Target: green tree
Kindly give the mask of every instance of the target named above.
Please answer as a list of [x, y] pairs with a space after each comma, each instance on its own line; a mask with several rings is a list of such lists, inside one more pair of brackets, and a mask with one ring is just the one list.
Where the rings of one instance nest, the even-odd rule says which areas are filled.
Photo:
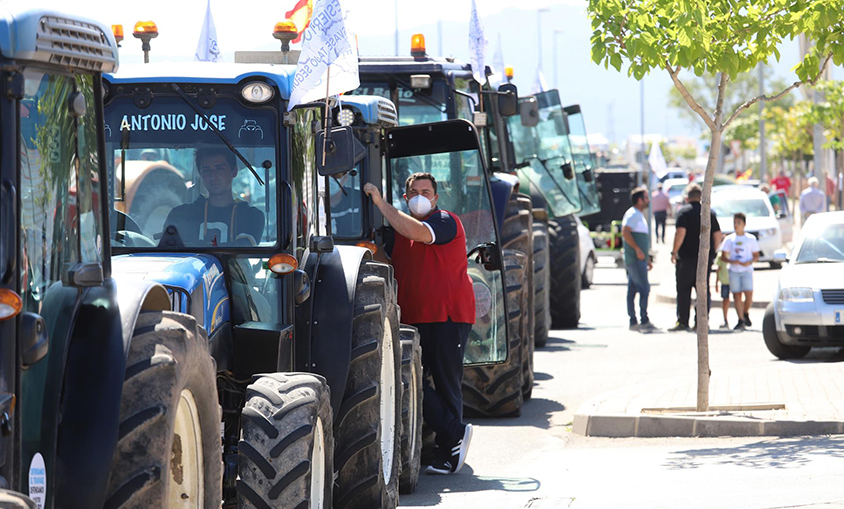
[[[710, 196], [724, 130], [746, 109], [759, 101], [778, 100], [805, 83], [815, 83], [831, 61], [838, 65], [844, 63], [844, 33], [841, 29], [840, 18], [844, 0], [589, 0], [588, 8], [593, 30], [591, 41], [593, 62], [620, 70], [626, 62], [628, 75], [640, 80], [652, 70], [665, 70], [688, 106], [703, 120], [709, 130], [711, 141], [703, 188], [700, 241], [697, 271], [697, 296], [707, 295], [708, 254], [710, 247]], [[730, 111], [726, 102], [728, 83], [772, 58], [780, 59], [778, 47], [786, 38], [794, 39], [802, 33], [816, 44], [795, 67], [797, 81], [775, 95], [752, 96]], [[698, 332], [698, 382], [697, 409], [704, 412], [709, 404], [708, 312], [706, 298], [697, 298]], [[679, 75], [684, 70], [716, 80], [715, 104], [707, 110], [685, 85]]]

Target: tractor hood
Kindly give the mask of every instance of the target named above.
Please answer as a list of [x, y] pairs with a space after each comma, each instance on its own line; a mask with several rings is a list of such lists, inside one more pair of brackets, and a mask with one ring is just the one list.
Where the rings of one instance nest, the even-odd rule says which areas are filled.
[[174, 310], [190, 314], [195, 317], [200, 324], [204, 326], [210, 337], [222, 323], [227, 322], [230, 318], [228, 294], [223, 275], [223, 267], [219, 260], [213, 256], [198, 254], [131, 254], [113, 257], [112, 262], [112, 272], [115, 279], [151, 280], [160, 283], [168, 290]]

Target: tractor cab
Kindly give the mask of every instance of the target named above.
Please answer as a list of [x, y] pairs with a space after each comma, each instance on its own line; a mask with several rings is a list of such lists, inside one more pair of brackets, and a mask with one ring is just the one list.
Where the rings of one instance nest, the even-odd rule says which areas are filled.
[[[579, 105], [572, 105], [564, 108], [568, 119], [567, 126], [577, 178], [577, 183], [582, 199], [582, 209], [579, 215], [583, 216], [599, 212], [601, 205], [595, 175], [598, 166], [597, 159], [590, 149], [584, 117]], [[559, 104], [559, 93], [555, 90], [550, 92], [552, 95], [551, 102], [556, 95], [556, 103]]]
[[520, 116], [508, 118], [509, 128], [512, 135], [513, 149], [517, 163], [516, 167], [524, 188], [536, 187], [543, 196], [550, 217], [554, 218], [579, 213], [582, 208], [581, 194], [579, 193], [575, 174], [575, 166], [567, 126], [568, 118], [560, 104], [556, 90], [520, 98]]
[[440, 207], [458, 215], [466, 231], [469, 274], [474, 283], [476, 302], [476, 320], [464, 361], [466, 365], [500, 363], [507, 359], [507, 326], [503, 269], [490, 189], [476, 128], [466, 120], [457, 120], [415, 124], [398, 127], [394, 107], [381, 98], [356, 95], [344, 99], [333, 113], [340, 124], [351, 126], [357, 141], [363, 149], [354, 170], [330, 176], [329, 183], [331, 236], [339, 243], [356, 244], [384, 254], [390, 233], [389, 225], [361, 190], [368, 181], [382, 188], [384, 197], [398, 209], [409, 213], [405, 198], [405, 182], [410, 175], [419, 172], [431, 173], [437, 180]]

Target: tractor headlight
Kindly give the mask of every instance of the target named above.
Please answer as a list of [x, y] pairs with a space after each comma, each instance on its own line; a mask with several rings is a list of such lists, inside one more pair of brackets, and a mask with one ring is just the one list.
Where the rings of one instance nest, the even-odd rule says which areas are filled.
[[247, 101], [251, 103], [263, 103], [268, 101], [273, 97], [274, 93], [272, 87], [265, 83], [261, 82], [253, 82], [245, 85], [242, 90], [242, 97]]
[[814, 291], [810, 288], [800, 287], [783, 288], [780, 293], [780, 300], [785, 301], [803, 303], [814, 302]]
[[346, 108], [342, 108], [337, 115], [337, 121], [340, 125], [344, 127], [351, 126], [355, 121], [355, 113], [353, 110]]

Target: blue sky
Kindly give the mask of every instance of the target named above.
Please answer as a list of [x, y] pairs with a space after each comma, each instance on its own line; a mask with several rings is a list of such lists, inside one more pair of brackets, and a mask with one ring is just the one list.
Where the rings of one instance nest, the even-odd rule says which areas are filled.
[[[591, 62], [589, 54], [590, 25], [583, 0], [477, 0], [478, 10], [483, 22], [488, 42], [486, 60], [491, 63], [500, 33], [506, 65], [514, 66], [516, 83], [522, 93], [530, 93], [538, 62], [537, 28], [541, 23], [543, 71], [549, 85], [559, 89], [566, 104], [581, 103], [589, 132], [600, 132], [620, 142], [628, 135], [640, 132], [640, 83], [612, 69], [607, 71]], [[127, 38], [123, 43], [120, 56], [122, 65], [142, 62], [141, 43], [131, 37], [132, 26], [138, 20], [154, 20], [161, 34], [152, 43], [152, 61], [193, 60], [207, 0], [146, 0], [142, 2], [79, 0], [71, 4], [63, 0], [42, 0], [41, 5], [65, 9], [70, 5], [86, 16], [111, 24], [123, 24]], [[400, 53], [407, 54], [411, 35], [416, 32], [425, 32], [429, 54], [440, 53], [440, 25], [443, 54], [468, 61], [468, 25], [471, 0], [398, 0]], [[273, 26], [295, 4], [295, 0], [251, 0], [247, 2], [212, 0], [211, 4], [223, 60], [231, 62], [235, 50], [272, 50], [279, 47], [271, 35]], [[351, 28], [358, 34], [360, 52], [364, 55], [392, 55], [397, 0], [340, 0], [350, 15]], [[645, 77], [645, 131], [649, 133], [697, 135], [700, 130], [681, 121], [675, 111], [667, 108], [667, 93], [673, 86], [665, 71]], [[794, 76], [789, 71], [799, 57], [796, 43], [787, 43], [782, 49], [782, 61], [774, 66], [776, 73], [786, 79]], [[557, 52], [555, 84], [554, 44]]]

